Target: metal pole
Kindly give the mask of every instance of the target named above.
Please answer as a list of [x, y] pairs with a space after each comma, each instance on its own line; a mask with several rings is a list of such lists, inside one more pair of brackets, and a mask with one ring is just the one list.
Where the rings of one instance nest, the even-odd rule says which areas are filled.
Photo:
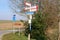
[[13, 23], [12, 28], [13, 34], [15, 34], [14, 30], [15, 32], [14, 28], [14, 25], [16, 21], [16, 15], [13, 15]]
[[14, 35], [13, 26], [14, 26], [12, 21], [12, 32]]
[[14, 30], [15, 32], [14, 28], [14, 24], [15, 22], [13, 20], [12, 29], [13, 34], [15, 34], [15, 33]]
[[29, 20], [29, 27], [30, 33], [28, 35], [28, 40], [31, 40], [30, 35], [31, 37], [31, 25], [32, 15], [29, 15], [30, 19]]
[[19, 37], [20, 35], [20, 26], [19, 28]]
[[30, 24], [30, 32], [31, 30], [31, 22]]
[[30, 32], [28, 35], [28, 40], [30, 40]]

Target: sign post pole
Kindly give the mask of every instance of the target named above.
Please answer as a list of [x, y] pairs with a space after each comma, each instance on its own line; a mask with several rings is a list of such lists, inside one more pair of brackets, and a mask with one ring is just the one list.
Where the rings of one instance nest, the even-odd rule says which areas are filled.
[[14, 26], [16, 19], [16, 15], [13, 15], [13, 24], [12, 28], [13, 34], [15, 34], [14, 30], [15, 32], [14, 27]]
[[19, 37], [20, 35], [21, 30], [20, 32], [20, 26], [19, 29]]
[[38, 10], [38, 5], [36, 5], [32, 6], [32, 4], [27, 2], [25, 2], [25, 6], [26, 5], [30, 7], [26, 7], [23, 9], [27, 11], [28, 9], [29, 11], [30, 12], [26, 12], [29, 16], [30, 17], [28, 21], [29, 21], [29, 27], [30, 33], [28, 35], [28, 40], [32, 40], [30, 39], [31, 33], [31, 26], [32, 16], [34, 13], [34, 12]]
[[30, 33], [28, 35], [28, 40], [32, 39], [30, 38], [31, 32], [31, 27], [32, 19], [32, 15], [29, 15], [30, 19], [29, 20], [29, 24], [30, 28], [29, 26]]

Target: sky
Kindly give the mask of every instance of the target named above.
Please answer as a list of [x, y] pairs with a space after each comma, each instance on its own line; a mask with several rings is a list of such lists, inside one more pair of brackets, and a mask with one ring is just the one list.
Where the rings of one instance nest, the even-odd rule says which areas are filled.
[[0, 20], [13, 20], [13, 15], [16, 14], [16, 20], [22, 20], [20, 19], [25, 20], [27, 18], [24, 18], [24, 17], [12, 12], [13, 11], [9, 11], [12, 9], [10, 9], [8, 1], [10, 0], [0, 0]]

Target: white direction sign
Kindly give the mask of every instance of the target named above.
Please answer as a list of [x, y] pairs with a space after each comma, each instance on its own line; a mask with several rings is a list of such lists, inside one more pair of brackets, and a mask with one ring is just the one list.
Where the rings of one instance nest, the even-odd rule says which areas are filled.
[[33, 4], [26, 2], [25, 1], [25, 5], [29, 7], [25, 7], [24, 10], [27, 11], [33, 12], [38, 10], [38, 5], [32, 6], [31, 5]]
[[36, 5], [37, 6], [25, 7], [24, 10], [34, 11], [37, 11], [38, 10], [38, 6]]
[[25, 5], [30, 6], [31, 6], [31, 3], [25, 2]]

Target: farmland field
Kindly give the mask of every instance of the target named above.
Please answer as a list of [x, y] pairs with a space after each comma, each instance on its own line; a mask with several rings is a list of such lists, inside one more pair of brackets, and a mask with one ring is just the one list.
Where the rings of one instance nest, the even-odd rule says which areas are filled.
[[[12, 27], [16, 28], [20, 28], [18, 27], [23, 28], [23, 23], [18, 21], [14, 22], [13, 22], [9, 20], [0, 20], [0, 30], [11, 29], [12, 29]], [[19, 25], [20, 24], [22, 25]]]

